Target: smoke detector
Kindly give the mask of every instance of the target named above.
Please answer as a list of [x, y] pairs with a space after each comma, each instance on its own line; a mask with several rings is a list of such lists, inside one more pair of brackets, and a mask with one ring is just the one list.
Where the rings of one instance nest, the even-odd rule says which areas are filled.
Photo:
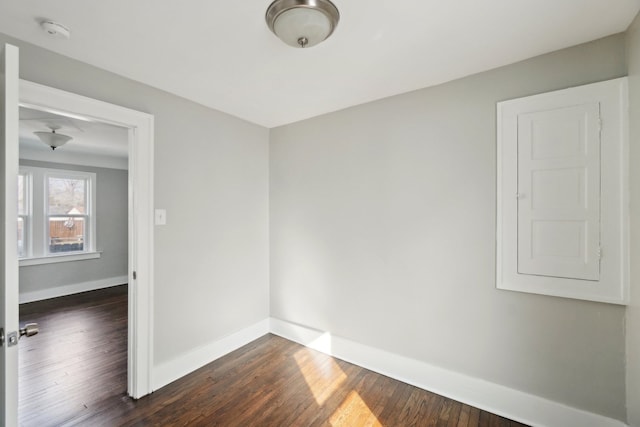
[[52, 37], [68, 39], [70, 38], [71, 33], [70, 29], [66, 26], [62, 24], [49, 20], [45, 20], [40, 23], [40, 25], [44, 31]]

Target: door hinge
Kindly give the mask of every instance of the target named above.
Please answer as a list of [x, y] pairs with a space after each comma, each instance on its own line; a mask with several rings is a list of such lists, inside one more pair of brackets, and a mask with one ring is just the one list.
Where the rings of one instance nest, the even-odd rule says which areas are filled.
[[603, 247], [599, 246], [597, 251], [597, 255], [598, 259], [602, 259], [602, 248]]
[[133, 279], [134, 280], [138, 279], [137, 278], [137, 274], [136, 271], [133, 271], [132, 275]]
[[598, 132], [600, 132], [601, 134], [603, 126], [603, 122], [601, 118], [598, 118]]

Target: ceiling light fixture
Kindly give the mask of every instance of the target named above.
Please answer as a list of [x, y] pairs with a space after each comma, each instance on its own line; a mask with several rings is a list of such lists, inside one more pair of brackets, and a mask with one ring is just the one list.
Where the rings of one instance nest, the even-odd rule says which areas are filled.
[[301, 48], [310, 47], [322, 42], [332, 34], [338, 24], [340, 15], [336, 6], [330, 0], [275, 0], [268, 8], [265, 17], [267, 24], [272, 32], [288, 45]]
[[47, 125], [51, 130], [50, 132], [37, 131], [33, 133], [45, 144], [51, 147], [52, 151], [65, 144], [73, 138], [69, 136], [62, 134], [56, 133], [56, 130], [61, 127], [54, 125]]

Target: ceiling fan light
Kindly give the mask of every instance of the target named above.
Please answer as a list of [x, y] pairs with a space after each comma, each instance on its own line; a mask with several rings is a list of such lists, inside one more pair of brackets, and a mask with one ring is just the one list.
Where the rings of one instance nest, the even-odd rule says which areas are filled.
[[33, 133], [43, 142], [43, 143], [52, 148], [52, 150], [65, 144], [73, 138], [69, 136], [62, 134], [55, 133], [55, 129], [51, 132], [47, 132], [39, 131]]
[[339, 12], [335, 5], [328, 0], [276, 0], [268, 7], [265, 19], [272, 32], [288, 45], [301, 48], [313, 46], [323, 41], [331, 35], [339, 21]]

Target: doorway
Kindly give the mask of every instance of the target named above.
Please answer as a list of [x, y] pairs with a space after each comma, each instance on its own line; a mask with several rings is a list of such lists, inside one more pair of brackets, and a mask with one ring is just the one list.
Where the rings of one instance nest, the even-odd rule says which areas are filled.
[[87, 121], [20, 106], [20, 128], [18, 192], [18, 234], [20, 310], [20, 323], [24, 325], [36, 322], [40, 330], [37, 336], [22, 340], [19, 346], [19, 425], [63, 424], [98, 411], [108, 401], [120, 401], [127, 389], [127, 360], [128, 200], [128, 129], [94, 121]]
[[153, 116], [148, 114], [27, 81], [21, 80], [19, 84], [20, 106], [89, 122], [97, 122], [126, 128], [128, 141], [128, 227], [129, 231], [128, 248], [128, 317], [127, 394], [136, 399], [152, 392], [153, 304], [153, 150], [154, 146], [153, 129]]

